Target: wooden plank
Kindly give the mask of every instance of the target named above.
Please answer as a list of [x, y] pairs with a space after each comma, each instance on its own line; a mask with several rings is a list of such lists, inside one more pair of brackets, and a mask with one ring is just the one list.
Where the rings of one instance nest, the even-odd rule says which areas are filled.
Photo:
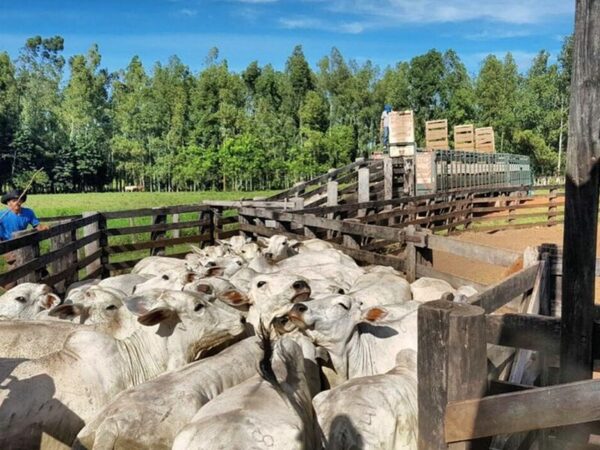
[[[152, 217], [152, 223], [154, 226], [167, 225], [167, 214], [157, 214]], [[151, 231], [150, 238], [151, 241], [160, 241], [165, 239], [166, 235], [165, 230], [159, 230]], [[150, 249], [150, 256], [164, 256], [166, 249], [163, 245], [163, 247], [154, 247]]]
[[106, 230], [108, 236], [117, 236], [150, 232], [155, 231], [162, 231], [179, 230], [189, 228], [193, 228], [204, 225], [208, 225], [209, 223], [207, 219], [198, 220], [166, 224], [145, 225], [141, 226], [134, 226], [114, 228], [109, 228]]
[[431, 249], [444, 252], [474, 260], [484, 262], [490, 264], [504, 266], [510, 266], [522, 255], [514, 251], [506, 250], [468, 242], [442, 236], [427, 235], [427, 247]]
[[[35, 242], [31, 244], [14, 251], [15, 261], [15, 267], [19, 269], [25, 266], [26, 267], [28, 262], [31, 262], [40, 256], [40, 251], [39, 242]], [[40, 281], [41, 277], [41, 273], [37, 270], [26, 271], [22, 269], [23, 276], [18, 279], [13, 279], [17, 284], [26, 283], [36, 283]], [[34, 230], [25, 230], [12, 233], [13, 238], [18, 239], [18, 238], [28, 236], [37, 231]], [[10, 281], [2, 281], [0, 285], [10, 285]], [[36, 267], [38, 270], [41, 266]]]
[[[448, 448], [445, 437], [448, 433], [453, 434], [457, 425], [445, 421], [447, 403], [458, 399], [479, 398], [485, 394], [487, 383], [487, 367], [484, 311], [480, 308], [469, 305], [440, 300], [421, 304], [418, 313], [418, 428], [418, 450], [444, 450]], [[464, 449], [472, 449], [470, 445]]]
[[78, 271], [86, 267], [88, 264], [97, 259], [100, 259], [103, 250], [99, 248], [97, 252], [68, 267], [64, 270], [60, 272], [54, 274], [48, 277], [43, 279], [44, 283], [50, 286], [54, 286], [58, 283], [62, 281], [67, 281], [67, 288], [69, 283], [68, 281], [70, 278], [74, 278]]
[[[592, 378], [592, 347], [593, 315], [595, 291], [595, 271], [600, 175], [600, 120], [600, 57], [600, 0], [578, 0], [576, 4], [574, 41], [573, 46], [573, 67], [570, 98], [566, 176], [566, 194], [563, 257], [562, 300], [562, 339], [560, 365], [560, 379], [563, 383]], [[577, 407], [586, 410], [582, 404]]]
[[102, 215], [108, 219], [113, 219], [134, 217], [151, 216], [159, 214], [171, 214], [180, 213], [199, 212], [210, 207], [206, 205], [178, 205], [174, 206], [153, 208], [145, 208], [129, 210], [103, 212]]
[[539, 263], [530, 267], [525, 268], [518, 272], [491, 286], [484, 291], [470, 298], [469, 303], [483, 308], [487, 314], [492, 313], [512, 300], [516, 297], [532, 289], [537, 275]]
[[197, 243], [209, 240], [211, 238], [207, 235], [202, 236], [198, 235], [191, 236], [185, 236], [178, 238], [174, 238], [160, 239], [155, 241], [141, 242], [133, 244], [108, 245], [107, 250], [107, 254], [115, 254], [139, 250], [157, 248], [161, 248], [186, 243]]
[[172, 215], [172, 222], [170, 227], [169, 230], [172, 230], [171, 237], [176, 238], [180, 237], [180, 228], [178, 228], [178, 226], [180, 222], [180, 214], [176, 213]]
[[293, 204], [287, 201], [254, 201], [250, 200], [228, 201], [224, 201], [206, 200], [202, 202], [205, 205], [212, 207], [219, 207], [223, 208], [234, 209], [244, 207], [274, 208], [283, 209], [289, 209], [293, 208]]
[[486, 315], [486, 340], [490, 344], [526, 349], [544, 352], [549, 354], [558, 355], [560, 351], [560, 318], [550, 317], [533, 314], [504, 314], [500, 315]]
[[405, 111], [392, 111], [389, 116], [389, 142], [390, 146], [401, 144], [412, 144], [415, 142], [414, 121], [414, 115], [412, 110], [407, 110]]
[[[387, 255], [382, 255], [359, 249], [353, 249], [331, 242], [330, 242], [335, 248], [342, 251], [355, 260], [369, 264], [384, 265], [392, 267], [400, 271], [405, 271], [405, 261], [403, 258]], [[243, 231], [269, 237], [276, 234], [280, 234], [292, 239], [304, 240], [309, 239], [305, 236], [298, 234], [286, 232], [258, 225], [244, 224], [240, 224], [240, 229]]]
[[588, 380], [554, 386], [507, 394], [486, 397], [476, 400], [468, 400], [456, 402], [450, 401], [446, 409], [446, 442], [458, 442], [476, 438], [501, 434], [508, 434], [554, 427], [560, 427], [600, 420], [600, 380]]
[[[72, 265], [74, 252], [69, 253], [71, 254], [67, 254], [63, 257], [57, 259], [50, 264], [51, 273], [55, 274], [62, 272]], [[57, 251], [75, 240], [72, 236], [72, 232], [67, 232], [65, 233], [51, 238], [51, 245], [50, 247], [51, 251]], [[54, 288], [56, 292], [63, 293], [66, 291], [66, 287], [74, 281], [72, 279], [61, 282], [54, 283]], [[76, 252], [75, 254], [75, 263], [76, 261]]]
[[[360, 168], [358, 172], [358, 202], [361, 203], [370, 202], [370, 195], [369, 168]], [[362, 216], [366, 215], [366, 209], [359, 209], [356, 216]]]

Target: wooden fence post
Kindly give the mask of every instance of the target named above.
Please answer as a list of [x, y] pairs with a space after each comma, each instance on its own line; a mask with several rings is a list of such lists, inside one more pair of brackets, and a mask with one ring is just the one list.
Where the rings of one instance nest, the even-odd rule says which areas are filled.
[[[175, 224], [179, 223], [180, 219], [180, 215], [177, 213], [173, 214], [172, 215], [172, 223]], [[176, 230], [172, 230], [172, 237], [175, 238], [179, 238], [180, 236], [180, 229], [174, 229]]]
[[[99, 239], [84, 246], [84, 252], [85, 258], [93, 254], [99, 250]], [[99, 222], [95, 222], [88, 225], [84, 226], [83, 231], [83, 238], [99, 231]], [[100, 257], [92, 262], [85, 268], [87, 276], [91, 275], [101, 267]], [[98, 212], [86, 212], [82, 213], [82, 218], [83, 218], [98, 214]]]
[[[370, 176], [370, 172], [368, 167], [361, 167], [358, 171], [358, 202], [361, 203], [370, 201]], [[366, 215], [366, 209], [359, 209], [357, 215], [358, 217], [362, 217]]]
[[104, 279], [111, 276], [108, 266], [109, 262], [108, 245], [107, 222], [106, 217], [101, 213], [98, 219], [98, 228], [101, 233], [98, 242], [101, 250], [100, 263], [101, 271], [100, 278]]
[[[40, 257], [40, 252], [39, 241], [32, 244], [15, 250], [14, 249], [15, 263], [14, 267], [17, 268], [34, 259]], [[40, 281], [42, 277], [41, 268], [24, 276], [16, 281], [17, 284], [28, 282], [36, 283]], [[14, 232], [12, 235], [13, 238], [18, 238], [26, 235], [30, 235], [35, 232], [31, 230], [24, 230], [22, 231]]]
[[[167, 223], [167, 214], [158, 214], [153, 216], [152, 225], [163, 225]], [[153, 241], [164, 239], [166, 235], [166, 230], [158, 230], [156, 231], [152, 231], [150, 235], [150, 240]], [[166, 253], [166, 247], [155, 247], [150, 249], [150, 256], [164, 256]], [[160, 209], [158, 208], [151, 208], [154, 209]]]
[[[50, 238], [51, 251], [55, 251], [60, 249], [74, 241], [71, 231]], [[53, 275], [62, 272], [67, 269], [73, 264], [73, 254], [68, 254], [63, 257], [56, 260], [50, 264], [51, 270]], [[74, 280], [74, 274], [69, 276], [64, 280], [59, 282], [54, 285], [55, 292], [64, 293], [66, 289]], [[59, 225], [71, 222], [70, 220], [58, 221], [57, 225]], [[75, 263], [76, 265], [76, 258]]]
[[[384, 191], [384, 200], [391, 200], [393, 197], [393, 163], [392, 158], [388, 155], [384, 155], [383, 160]], [[392, 205], [385, 205], [384, 210], [392, 209]]]
[[209, 239], [205, 241], [200, 241], [200, 247], [202, 248], [208, 245], [214, 245], [214, 224], [213, 217], [214, 209], [210, 208], [211, 209], [202, 210], [199, 215], [199, 220], [203, 222], [207, 222], [199, 226], [199, 233], [201, 236], [208, 232], [209, 235]]
[[[326, 206], [331, 207], [338, 206], [338, 181], [329, 181], [327, 184], [327, 199]], [[326, 239], [331, 239], [334, 237], [334, 233], [332, 230], [328, 230], [326, 234]], [[327, 216], [328, 219], [334, 219], [334, 213], [328, 213]]]
[[465, 428], [474, 425], [466, 423], [445, 423], [445, 413], [448, 402], [484, 397], [487, 385], [487, 370], [485, 314], [483, 309], [475, 306], [441, 300], [421, 304], [418, 313], [418, 405], [418, 425], [419, 429], [418, 450], [477, 449], [479, 444], [475, 442], [446, 445], [446, 428], [458, 427]]

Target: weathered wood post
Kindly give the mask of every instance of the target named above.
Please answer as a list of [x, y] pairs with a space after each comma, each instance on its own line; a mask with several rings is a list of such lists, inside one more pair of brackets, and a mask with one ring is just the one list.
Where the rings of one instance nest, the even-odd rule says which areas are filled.
[[213, 208], [208, 208], [201, 211], [199, 215], [199, 220], [201, 221], [201, 225], [199, 227], [199, 235], [203, 236], [208, 232], [208, 240], [204, 240], [200, 242], [200, 248], [204, 247], [207, 245], [214, 245], [214, 224], [212, 216], [213, 214]]
[[[393, 197], [393, 162], [392, 158], [388, 155], [384, 155], [383, 160], [384, 191], [384, 200], [391, 200]], [[387, 210], [392, 209], [392, 205], [385, 205], [384, 209]]]
[[[152, 216], [152, 225], [166, 225], [167, 221], [167, 214], [157, 214]], [[150, 236], [150, 240], [155, 241], [164, 239], [166, 235], [166, 230], [162, 229], [151, 231]], [[166, 248], [163, 246], [159, 247], [155, 247], [150, 249], [150, 256], [164, 256], [166, 253]], [[154, 210], [162, 208], [151, 208]]]
[[213, 245], [220, 237], [221, 231], [222, 231], [221, 227], [223, 226], [222, 221], [222, 216], [223, 210], [220, 208], [214, 208], [212, 212], [213, 227], [212, 230], [213, 237], [212, 239]]
[[[20, 248], [14, 251], [15, 261], [15, 269], [34, 259], [38, 258], [40, 255], [40, 250], [39, 241], [36, 241], [29, 245]], [[15, 283], [19, 284], [29, 282], [35, 283], [40, 281], [42, 277], [40, 268], [18, 279]], [[17, 238], [28, 235], [31, 235], [36, 232], [32, 230], [24, 230], [22, 231], [14, 232], [12, 235], [13, 238]]]
[[[174, 224], [178, 224], [180, 221], [180, 215], [177, 213], [173, 214], [172, 215], [172, 223]], [[180, 236], [180, 229], [175, 229], [173, 230], [172, 231], [172, 237], [175, 238], [179, 238]]]
[[448, 402], [480, 398], [485, 394], [487, 386], [487, 368], [485, 314], [482, 308], [466, 304], [454, 303], [443, 299], [423, 304], [418, 310], [418, 406], [418, 423], [419, 429], [418, 450], [476, 449], [476, 443], [446, 444], [445, 437], [447, 430], [453, 427], [467, 428], [475, 425], [470, 423], [445, 423], [445, 413]]
[[[84, 246], [84, 253], [85, 257], [91, 256], [93, 254], [98, 251], [100, 247], [99, 240], [96, 240]], [[97, 221], [83, 227], [83, 237], [91, 235], [99, 231], [99, 225], [98, 221]], [[85, 270], [88, 277], [95, 272], [101, 267], [100, 257], [86, 266]], [[86, 212], [82, 213], [82, 218], [90, 217], [99, 213], [94, 211], [95, 212]]]
[[[592, 347], [595, 287], [595, 270], [600, 172], [598, 162], [600, 152], [600, 0], [577, 0], [576, 5], [569, 125], [566, 178], [562, 295], [560, 381], [564, 383], [578, 381], [592, 378]], [[588, 436], [585, 431], [568, 437], [572, 445], [586, 442]]]
[[[338, 206], [338, 181], [329, 181], [327, 184], [327, 199], [326, 206], [331, 207]], [[332, 239], [334, 235], [332, 230], [328, 230], [326, 235], [327, 239]], [[334, 213], [328, 213], [327, 216], [328, 219], [334, 219]]]
[[[51, 271], [53, 275], [60, 273], [68, 269], [73, 263], [73, 254], [71, 253], [56, 260], [50, 264]], [[72, 239], [72, 232], [68, 230], [67, 232], [53, 237], [50, 240], [50, 245], [51, 251], [59, 250], [74, 241]], [[54, 284], [54, 288], [57, 292], [61, 293], [65, 292], [67, 286], [74, 281], [74, 272], [64, 280]], [[65, 224], [72, 221], [69, 220], [58, 221], [57, 225]]]
[[[370, 171], [368, 167], [361, 167], [358, 171], [358, 202], [361, 203], [370, 201]], [[364, 217], [366, 214], [366, 209], [359, 209], [357, 213], [357, 217]]]

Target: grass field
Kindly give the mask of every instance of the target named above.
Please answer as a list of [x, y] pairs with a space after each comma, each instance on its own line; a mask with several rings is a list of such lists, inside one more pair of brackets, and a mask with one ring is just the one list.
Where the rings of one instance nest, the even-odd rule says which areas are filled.
[[26, 206], [33, 209], [39, 217], [50, 217], [79, 214], [88, 211], [105, 211], [124, 210], [151, 207], [179, 205], [199, 203], [205, 200], [228, 200], [251, 199], [255, 197], [268, 197], [277, 191], [227, 192], [206, 191], [202, 192], [164, 192], [158, 193], [144, 192], [122, 193], [49, 194], [28, 196]]

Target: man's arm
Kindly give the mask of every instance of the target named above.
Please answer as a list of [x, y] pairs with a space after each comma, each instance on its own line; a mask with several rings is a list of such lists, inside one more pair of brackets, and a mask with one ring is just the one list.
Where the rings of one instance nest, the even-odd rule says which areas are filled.
[[30, 222], [33, 228], [37, 230], [38, 231], [42, 231], [50, 229], [47, 225], [41, 224], [34, 211], [30, 209], [31, 213], [31, 218]]

